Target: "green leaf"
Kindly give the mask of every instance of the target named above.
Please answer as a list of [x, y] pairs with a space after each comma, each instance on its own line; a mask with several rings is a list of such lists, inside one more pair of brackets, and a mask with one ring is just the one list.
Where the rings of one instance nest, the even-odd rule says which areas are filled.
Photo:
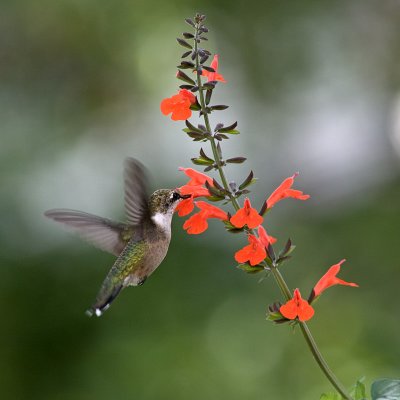
[[236, 130], [230, 130], [228, 131], [223, 131], [226, 133], [235, 135], [240, 134], [240, 131]]
[[193, 51], [188, 51], [184, 53], [183, 53], [181, 57], [181, 58], [185, 58], [191, 54], [192, 52]]
[[350, 392], [350, 394], [354, 399], [355, 400], [366, 400], [367, 398], [365, 385], [364, 383], [365, 377], [361, 377], [363, 378], [358, 379], [356, 383]]
[[229, 139], [229, 137], [223, 134], [218, 133], [214, 135], [214, 138], [218, 140], [218, 141], [222, 141], [222, 139]]
[[189, 130], [184, 129], [185, 132], [192, 131], [200, 133], [204, 132], [201, 129], [196, 127], [189, 122], [189, 120], [186, 120], [185, 123], [186, 125]]
[[213, 164], [214, 160], [213, 159], [207, 156], [202, 147], [200, 150], [200, 154], [201, 158], [205, 159], [206, 160], [211, 161]]
[[178, 43], [182, 46], [187, 48], [192, 49], [192, 47], [189, 43], [184, 40], [180, 38], [177, 38]]
[[211, 67], [203, 66], [203, 70], [204, 69], [209, 72], [217, 72]]
[[240, 164], [246, 161], [246, 158], [244, 157], [232, 157], [234, 158], [230, 158], [226, 160], [227, 163], [231, 163]]
[[275, 322], [276, 321], [282, 321], [284, 318], [280, 312], [268, 312], [266, 318], [269, 321]]
[[213, 164], [213, 160], [207, 160], [200, 157], [196, 158], [191, 158], [191, 162], [192, 160], [193, 164], [198, 165], [206, 166], [211, 165]]
[[183, 81], [192, 85], [195, 85], [195, 81], [192, 79], [186, 74], [182, 71], [179, 70], [176, 76], [179, 79]]
[[245, 188], [255, 182], [253, 171], [251, 170], [247, 178], [240, 184], [239, 189], [240, 190], [244, 189]]
[[193, 27], [195, 27], [195, 24], [192, 19], [188, 18], [186, 18], [185, 21], [186, 23]]
[[264, 270], [264, 269], [265, 268], [260, 265], [252, 266], [246, 263], [247, 264], [240, 264], [236, 267], [238, 268], [244, 271], [244, 272], [252, 274], [260, 272]]
[[237, 126], [237, 121], [232, 124], [226, 127], [220, 126], [222, 127], [218, 127], [218, 131], [222, 133], [231, 133], [229, 132], [235, 130], [235, 129]]
[[207, 106], [210, 103], [212, 95], [212, 90], [208, 90], [206, 91], [206, 95], [205, 100]]
[[243, 228], [238, 228], [234, 226], [230, 223], [231, 222], [226, 220], [224, 221], [223, 221], [226, 230], [232, 233], [238, 233], [243, 231], [245, 229]]
[[216, 82], [214, 81], [209, 81], [211, 82], [207, 82], [203, 84], [203, 89], [206, 90], [213, 90], [215, 88], [216, 84], [212, 82]]
[[187, 132], [186, 132], [188, 136], [192, 138], [197, 141], [202, 140], [205, 138], [205, 134], [203, 133], [189, 131]]
[[186, 39], [190, 39], [194, 38], [194, 35], [192, 33], [184, 32], [183, 35]]
[[207, 200], [211, 201], [212, 202], [217, 202], [221, 201], [225, 199], [225, 196], [207, 196]]
[[177, 67], [177, 68], [184, 69], [194, 68], [195, 66], [193, 62], [187, 61], [182, 61], [180, 65], [178, 66]]
[[210, 107], [211, 111], [218, 110], [224, 110], [228, 108], [230, 106], [224, 105], [215, 105]]
[[201, 108], [200, 104], [196, 103], [195, 103], [191, 105], [190, 108], [191, 110], [196, 111], [200, 111], [201, 109]]
[[400, 400], [400, 380], [390, 379], [380, 379], [375, 381], [374, 381], [371, 387], [371, 392], [372, 400]]
[[225, 189], [221, 190], [209, 184], [207, 180], [205, 183], [205, 185], [209, 192], [212, 196], [225, 198], [225, 196], [227, 193]]

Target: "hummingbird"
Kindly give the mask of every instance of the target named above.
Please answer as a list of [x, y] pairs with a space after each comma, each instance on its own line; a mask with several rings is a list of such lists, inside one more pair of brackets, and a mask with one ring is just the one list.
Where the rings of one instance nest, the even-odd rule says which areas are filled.
[[132, 158], [127, 158], [124, 163], [124, 196], [127, 221], [123, 223], [114, 221], [84, 212], [66, 209], [54, 209], [46, 211], [44, 215], [53, 220], [69, 227], [84, 239], [96, 247], [117, 256], [117, 258], [103, 282], [93, 305], [85, 312], [90, 316], [94, 315], [100, 316], [107, 310], [112, 302], [126, 286], [141, 286], [161, 263], [167, 254], [171, 238], [171, 222], [176, 206], [184, 199], [191, 195], [181, 195], [177, 189], [157, 189], [149, 198], [147, 194], [147, 181], [145, 169], [141, 163]]

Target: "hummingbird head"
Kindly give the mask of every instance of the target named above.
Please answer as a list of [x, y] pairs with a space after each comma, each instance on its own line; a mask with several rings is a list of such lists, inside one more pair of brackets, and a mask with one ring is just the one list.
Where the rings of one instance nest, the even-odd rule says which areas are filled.
[[190, 197], [190, 195], [181, 195], [177, 189], [159, 189], [154, 192], [150, 197], [149, 202], [149, 208], [151, 215], [151, 217], [156, 224], [157, 225], [163, 228], [169, 228], [171, 223], [172, 217], [176, 207], [182, 200]]

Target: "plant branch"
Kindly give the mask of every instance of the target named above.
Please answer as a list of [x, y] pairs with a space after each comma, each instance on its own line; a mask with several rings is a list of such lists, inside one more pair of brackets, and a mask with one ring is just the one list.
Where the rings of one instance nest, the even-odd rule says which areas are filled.
[[[198, 52], [198, 43], [200, 23], [196, 23], [195, 27], [194, 48], [196, 57], [195, 64], [197, 79], [197, 84], [199, 92], [199, 97], [201, 109], [201, 114], [203, 115], [206, 128], [211, 135], [209, 139], [216, 164], [223, 186], [226, 191], [235, 210], [239, 210], [240, 206], [236, 198], [232, 193], [230, 188], [223, 168], [223, 164], [217, 147], [215, 138], [212, 136], [212, 132], [203, 91], [203, 87], [200, 74], [201, 68]], [[347, 394], [346, 390], [334, 374], [324, 359], [306, 323], [298, 321], [299, 326], [311, 352], [318, 365], [327, 378], [345, 400], [354, 400]], [[262, 264], [265, 269], [270, 269], [285, 299], [289, 301], [292, 297], [292, 293], [274, 261], [271, 266], [264, 261]], [[256, 235], [252, 229], [245, 229], [250, 234]]]

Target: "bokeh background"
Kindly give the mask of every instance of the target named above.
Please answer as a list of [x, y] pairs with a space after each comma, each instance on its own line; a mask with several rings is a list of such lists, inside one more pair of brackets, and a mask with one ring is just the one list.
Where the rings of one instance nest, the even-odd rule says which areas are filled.
[[266, 305], [281, 298], [273, 281], [236, 270], [233, 253], [245, 244], [244, 236], [229, 236], [217, 222], [202, 236], [187, 236], [182, 230], [183, 219], [174, 218], [171, 250], [162, 266], [143, 287], [125, 290], [101, 319], [87, 318], [83, 312], [92, 302], [114, 257], [94, 249], [43, 217], [44, 210], [57, 207], [74, 208], [117, 219], [123, 219], [122, 161], [131, 155], [145, 162], [152, 174], [151, 188], [179, 186], [186, 181], [176, 167], [188, 166], [200, 147], [181, 132], [182, 125], [159, 114], [159, 101], [175, 92], [177, 83], [174, 77], [181, 50], [174, 38], [188, 28], [182, 20], [198, 11], [208, 15], [210, 50], [220, 54], [220, 69], [229, 83], [218, 87], [215, 101], [231, 107], [212, 121], [230, 123], [237, 119], [242, 134], [223, 144], [226, 156], [248, 156], [248, 163], [228, 169], [229, 179], [241, 181], [252, 168], [259, 179], [251, 198], [256, 207], [286, 177], [299, 170], [296, 186], [313, 196], [308, 202], [284, 201], [267, 216], [266, 226], [282, 245], [289, 235], [298, 248], [283, 271], [291, 287], [307, 293], [329, 266], [346, 257], [340, 277], [360, 283], [358, 289], [339, 287], [329, 290], [319, 301], [310, 326], [328, 362], [348, 387], [363, 375], [369, 384], [375, 377], [400, 377], [399, 259], [400, 195], [400, 2], [387, 0], [305, 1], [202, 0], [200, 7], [189, 1], [62, 0], [0, 1], [0, 262], [1, 266], [0, 391], [2, 399], [78, 400], [83, 399], [318, 399], [321, 392], [332, 390], [308, 352], [301, 334], [283, 326], [274, 326], [265, 320]]

